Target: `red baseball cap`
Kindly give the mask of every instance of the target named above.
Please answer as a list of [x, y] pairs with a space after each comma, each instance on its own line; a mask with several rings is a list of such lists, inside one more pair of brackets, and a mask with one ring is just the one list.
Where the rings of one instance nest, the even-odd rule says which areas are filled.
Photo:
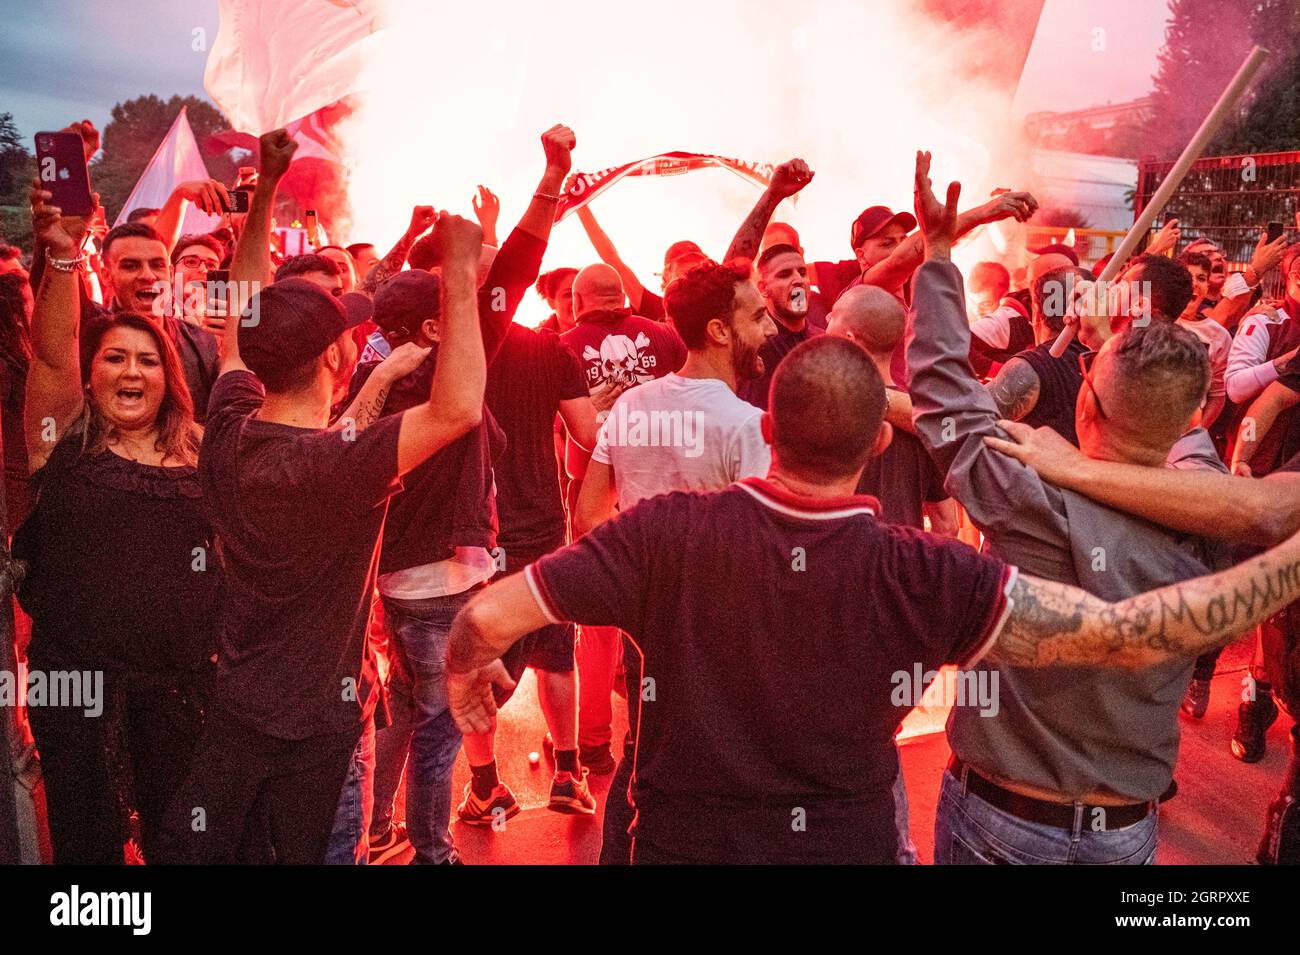
[[668, 266], [680, 260], [690, 258], [697, 258], [702, 262], [711, 260], [694, 241], [684, 240], [673, 243], [665, 253], [664, 262], [664, 267], [666, 271]]
[[905, 212], [894, 213], [886, 206], [873, 206], [863, 211], [853, 223], [851, 231], [851, 247], [857, 249], [868, 239], [876, 235], [890, 224], [897, 223], [903, 226], [905, 232], [910, 232], [917, 227], [917, 221], [912, 214]]

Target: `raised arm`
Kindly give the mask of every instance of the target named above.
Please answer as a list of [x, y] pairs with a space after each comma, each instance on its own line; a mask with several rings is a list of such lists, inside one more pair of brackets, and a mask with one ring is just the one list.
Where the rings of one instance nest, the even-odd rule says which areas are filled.
[[1090, 459], [1053, 430], [1004, 421], [1000, 425], [1010, 437], [990, 436], [984, 440], [990, 447], [1035, 469], [1046, 482], [1083, 494], [1106, 505], [1188, 534], [1205, 534], [1210, 528], [1215, 536], [1228, 540], [1272, 544], [1300, 530], [1300, 473], [1276, 472], [1263, 479], [1234, 477], [1205, 470], [1177, 470]]
[[297, 144], [286, 130], [280, 129], [261, 135], [260, 140], [260, 170], [259, 179], [252, 195], [245, 226], [233, 255], [230, 272], [229, 306], [222, 336], [222, 354], [218, 374], [246, 368], [239, 355], [238, 330], [244, 321], [256, 321], [256, 317], [246, 315], [247, 306], [253, 295], [273, 281], [270, 251], [270, 227], [276, 192], [297, 148]]
[[935, 199], [929, 182], [929, 154], [918, 152], [916, 212], [926, 244], [926, 261], [917, 273], [905, 345], [916, 432], [945, 479], [945, 487], [967, 510], [973, 523], [987, 533], [997, 529], [1014, 532], [1023, 525], [1032, 536], [1043, 537], [1042, 527], [1028, 528], [1029, 514], [1053, 511], [1045, 489], [1035, 473], [988, 450], [981, 438], [997, 433], [998, 409], [988, 391], [974, 376], [969, 363], [970, 336], [960, 273], [949, 259], [958, 228], [956, 206], [960, 185], [950, 185], [946, 205]]
[[158, 214], [156, 228], [171, 253], [180, 237], [186, 204], [192, 202], [207, 215], [219, 216], [228, 211], [230, 205], [229, 192], [223, 184], [214, 179], [183, 181], [172, 192]]
[[724, 261], [731, 261], [738, 258], [753, 259], [757, 257], [765, 231], [776, 209], [783, 200], [796, 194], [812, 181], [815, 174], [802, 159], [794, 158], [777, 166], [770, 182], [734, 236], [726, 252]]
[[1219, 574], [1193, 579], [1110, 604], [1075, 587], [1020, 575], [1009, 594], [1010, 614], [990, 654], [991, 659], [1011, 666], [1088, 665], [1140, 670], [1175, 658], [1192, 658], [1221, 645], [1300, 598], [1300, 537], [1298, 533], [1265, 553]]
[[477, 268], [482, 242], [481, 229], [476, 223], [444, 213], [439, 216], [434, 233], [438, 246], [442, 272], [441, 339], [428, 402], [403, 412], [398, 441], [398, 473], [404, 474], [421, 464], [441, 448], [470, 430], [481, 421], [486, 374], [486, 366], [477, 308]]
[[542, 134], [541, 141], [545, 157], [544, 171], [534, 195], [520, 220], [500, 248], [482, 286], [478, 291], [483, 345], [488, 365], [494, 361], [506, 336], [520, 303], [537, 278], [552, 228], [560, 189], [571, 167], [571, 153], [577, 139], [569, 127], [557, 124]]
[[43, 465], [59, 439], [83, 409], [85, 398], [82, 387], [78, 338], [79, 334], [81, 289], [77, 263], [87, 221], [79, 217], [62, 218], [60, 207], [51, 205], [52, 193], [41, 189], [39, 180], [34, 180], [30, 192], [33, 232], [47, 253], [46, 265], [35, 301], [31, 327], [32, 358], [26, 384], [24, 419], [29, 469], [33, 473]]
[[402, 271], [412, 246], [430, 227], [438, 216], [434, 207], [417, 205], [413, 209], [407, 230], [388, 253], [368, 271], [358, 290], [372, 296], [378, 287], [386, 279]]
[[[954, 242], [981, 225], [1013, 217], [1022, 222], [1031, 217], [1038, 208], [1038, 201], [1027, 192], [1002, 192], [982, 205], [957, 215]], [[883, 261], [875, 265], [864, 274], [863, 283], [898, 292], [925, 258], [925, 238], [918, 232], [907, 238]]]
[[597, 222], [589, 204], [577, 209], [577, 216], [601, 261], [611, 266], [618, 272], [633, 310], [640, 310], [643, 295], [646, 290], [635, 273], [621, 258], [617, 250], [607, 235]]
[[499, 245], [496, 229], [500, 211], [500, 200], [492, 191], [483, 185], [478, 185], [476, 194], [471, 200], [473, 211], [483, 231], [483, 244], [495, 247]]

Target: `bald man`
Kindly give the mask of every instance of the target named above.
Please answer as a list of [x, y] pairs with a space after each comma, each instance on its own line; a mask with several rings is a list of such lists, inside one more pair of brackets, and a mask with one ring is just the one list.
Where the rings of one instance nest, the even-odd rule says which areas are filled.
[[[687, 348], [673, 327], [636, 315], [625, 303], [624, 287], [618, 271], [609, 265], [600, 263], [581, 269], [573, 280], [573, 309], [577, 324], [559, 338], [582, 364], [585, 381], [597, 402], [601, 422], [616, 398], [630, 388], [677, 371], [686, 362]], [[579, 674], [579, 749], [581, 764], [597, 775], [613, 773], [615, 762], [610, 748], [612, 715], [611, 695], [622, 646], [617, 628], [582, 627], [579, 633], [575, 656]], [[571, 519], [591, 454], [571, 441], [566, 441], [565, 464], [570, 479], [566, 491], [566, 505]]]
[[[886, 446], [866, 464], [856, 492], [876, 497], [881, 503], [881, 516], [887, 521], [924, 530], [924, 517], [929, 516], [933, 532], [955, 537], [957, 529], [956, 506], [944, 489], [942, 476], [917, 438], [899, 428], [891, 429], [887, 420], [882, 426]], [[910, 403], [906, 391], [898, 387], [891, 376], [891, 357], [903, 339], [906, 326], [906, 309], [895, 296], [879, 287], [858, 285], [845, 291], [836, 302], [829, 316], [827, 333], [854, 341], [866, 350], [885, 384], [887, 404]]]

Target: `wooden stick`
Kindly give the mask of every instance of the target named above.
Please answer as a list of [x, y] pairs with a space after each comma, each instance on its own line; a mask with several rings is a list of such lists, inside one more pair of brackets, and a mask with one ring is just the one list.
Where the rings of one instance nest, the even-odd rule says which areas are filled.
[[[1195, 162], [1200, 156], [1245, 92], [1269, 56], [1269, 51], [1256, 45], [1244, 61], [1174, 165], [1121, 242], [1097, 281], [1101, 284], [1109, 282], [1116, 276], [1132, 254], [1143, 236], [1149, 231], [1156, 216], [1167, 204]], [[1060, 357], [1076, 335], [1077, 323], [1065, 325], [1049, 352], [1054, 357]]]

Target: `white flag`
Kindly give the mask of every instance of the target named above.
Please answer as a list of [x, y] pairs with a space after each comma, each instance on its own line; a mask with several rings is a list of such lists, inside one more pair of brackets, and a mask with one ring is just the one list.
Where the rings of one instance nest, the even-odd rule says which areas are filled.
[[219, 0], [220, 25], [208, 58], [204, 79], [206, 91], [221, 108], [234, 129], [257, 136], [295, 121], [356, 91], [362, 71], [363, 58], [378, 28], [377, 19], [383, 0]]
[[[177, 185], [182, 182], [210, 178], [187, 118], [187, 109], [183, 107], [137, 182], [115, 221], [115, 226], [126, 222], [128, 214], [136, 208], [161, 208]], [[221, 218], [207, 215], [189, 202], [182, 223], [181, 234], [207, 233], [218, 227]]]

